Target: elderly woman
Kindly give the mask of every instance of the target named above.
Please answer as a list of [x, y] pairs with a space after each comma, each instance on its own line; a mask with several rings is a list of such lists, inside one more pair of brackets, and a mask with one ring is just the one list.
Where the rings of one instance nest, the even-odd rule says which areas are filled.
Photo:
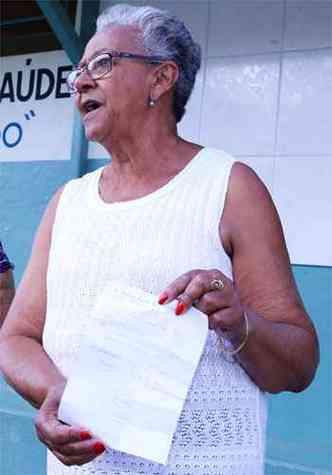
[[12, 271], [14, 267], [7, 257], [5, 253], [2, 245], [0, 240], [0, 327], [1, 327], [6, 316], [12, 301], [14, 297], [15, 291], [15, 286]]
[[[105, 11], [97, 20], [97, 32], [88, 43], [79, 65], [68, 79], [84, 124], [87, 138], [103, 145], [113, 158], [107, 166], [70, 182], [56, 193], [49, 205], [38, 230], [29, 263], [2, 332], [0, 353], [1, 367], [9, 383], [38, 410], [36, 425], [39, 438], [49, 448], [48, 475], [86, 474], [225, 475], [258, 475], [263, 473], [266, 420], [267, 414], [265, 392], [302, 391], [311, 383], [318, 361], [318, 345], [315, 331], [295, 286], [279, 219], [267, 190], [252, 170], [223, 152], [185, 141], [178, 136], [177, 124], [182, 118], [201, 63], [200, 49], [182, 22], [165, 12], [154, 8], [118, 5]], [[92, 310], [96, 297], [106, 282], [115, 279], [157, 295], [161, 305], [177, 298], [176, 314], [181, 315], [192, 305], [207, 315], [210, 331], [175, 433], [166, 466], [110, 449], [105, 452], [103, 444], [82, 428], [64, 425], [57, 420], [58, 405], [83, 336], [93, 330], [95, 316]]]

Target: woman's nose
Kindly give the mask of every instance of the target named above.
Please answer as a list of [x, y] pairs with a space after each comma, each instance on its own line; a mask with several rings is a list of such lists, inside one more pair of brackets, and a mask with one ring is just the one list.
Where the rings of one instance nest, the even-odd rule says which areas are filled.
[[75, 87], [78, 92], [83, 92], [95, 86], [95, 81], [91, 76], [91, 75], [88, 70], [83, 70], [79, 75], [76, 80], [75, 83]]

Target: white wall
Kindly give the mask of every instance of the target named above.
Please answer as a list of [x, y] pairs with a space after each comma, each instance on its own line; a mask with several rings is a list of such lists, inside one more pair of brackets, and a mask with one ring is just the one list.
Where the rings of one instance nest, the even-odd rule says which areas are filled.
[[[330, 184], [332, 174], [332, 1], [290, 0], [241, 1], [231, 0], [209, 1], [205, 0], [159, 1], [154, 0], [149, 2], [128, 2], [132, 4], [148, 4], [172, 11], [186, 22], [203, 51], [203, 65], [185, 117], [180, 125], [180, 132], [184, 137], [203, 144], [223, 149], [254, 168], [269, 188], [281, 216], [292, 263], [332, 266], [332, 188]], [[104, 152], [93, 145], [90, 149], [90, 157], [104, 158]], [[116, 3], [108, 0], [102, 2], [101, 8]]]

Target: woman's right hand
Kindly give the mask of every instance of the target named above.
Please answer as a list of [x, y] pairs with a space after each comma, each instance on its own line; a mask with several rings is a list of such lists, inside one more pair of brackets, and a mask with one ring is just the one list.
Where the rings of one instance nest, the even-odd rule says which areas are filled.
[[35, 422], [35, 426], [38, 437], [48, 448], [63, 464], [68, 466], [75, 465], [82, 465], [91, 461], [104, 452], [105, 448], [101, 441], [95, 438], [87, 431], [81, 428], [67, 425], [59, 421], [57, 418], [58, 409], [66, 383], [62, 383], [50, 388], [44, 401], [38, 412]]

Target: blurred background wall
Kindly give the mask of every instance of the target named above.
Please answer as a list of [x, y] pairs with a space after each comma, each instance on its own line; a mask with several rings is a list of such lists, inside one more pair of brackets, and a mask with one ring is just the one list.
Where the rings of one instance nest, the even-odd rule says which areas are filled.
[[[268, 187], [275, 201], [282, 220], [296, 280], [308, 311], [318, 330], [321, 347], [321, 361], [315, 381], [304, 393], [269, 396], [270, 413], [268, 433], [266, 475], [283, 475], [300, 474], [323, 475], [332, 474], [332, 353], [331, 349], [332, 285], [332, 188], [330, 184], [332, 175], [332, 2], [312, 0], [228, 0], [127, 2], [136, 5], [148, 4], [170, 10], [183, 19], [202, 46], [203, 62], [196, 86], [179, 131], [184, 137], [209, 146], [223, 149], [254, 168]], [[5, 74], [11, 71], [15, 90], [20, 69], [24, 72], [23, 89], [27, 93], [33, 67], [37, 70], [48, 68], [56, 77], [60, 69], [71, 65], [73, 45], [67, 40], [61, 40], [59, 21], [54, 34], [54, 20], [45, 9], [50, 2], [20, 1], [2, 1], [1, 31], [2, 41], [1, 59], [0, 140], [0, 236], [10, 257], [16, 264], [15, 276], [18, 284], [28, 258], [34, 233], [47, 203], [56, 189], [67, 180], [105, 164], [107, 160], [104, 150], [94, 144], [82, 145], [81, 129], [73, 112], [72, 99], [68, 97], [62, 84], [43, 99], [38, 99], [37, 90], [25, 101], [12, 97], [9, 75], [4, 85]], [[0, 384], [0, 473], [4, 475], [45, 475], [45, 451], [36, 441], [32, 423], [33, 411], [1, 379]], [[93, 16], [84, 14], [84, 8], [94, 6], [96, 11], [116, 2], [52, 1], [60, 5], [74, 32], [87, 37]], [[47, 74], [40, 81], [39, 97], [47, 92]], [[16, 23], [21, 17], [30, 17], [29, 22]], [[62, 51], [65, 41], [67, 54]]]

